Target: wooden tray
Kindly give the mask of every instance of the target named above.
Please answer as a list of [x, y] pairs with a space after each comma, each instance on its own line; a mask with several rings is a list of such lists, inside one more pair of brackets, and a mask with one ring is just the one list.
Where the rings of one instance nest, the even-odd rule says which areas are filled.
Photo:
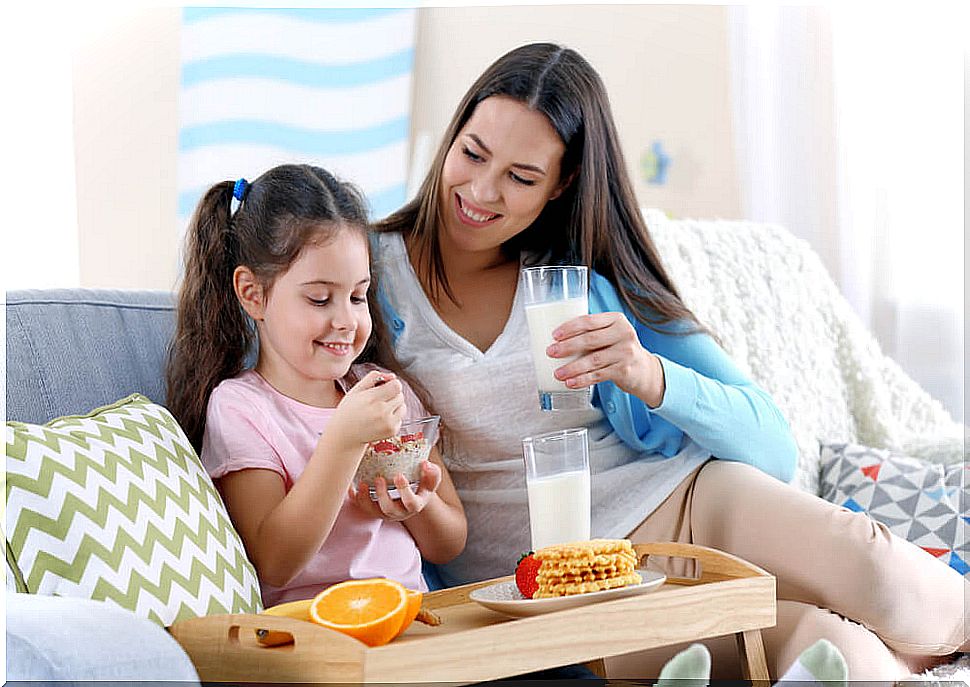
[[[657, 591], [524, 618], [511, 618], [480, 606], [467, 598], [470, 591], [511, 577], [496, 579], [425, 594], [423, 606], [440, 615], [442, 625], [433, 627], [414, 622], [401, 636], [385, 646], [371, 647], [330, 629], [292, 618], [247, 614], [206, 616], [176, 623], [169, 631], [188, 653], [203, 682], [436, 682], [469, 683], [512, 676], [562, 665], [587, 662], [601, 669], [598, 659], [629, 652], [735, 633], [748, 680], [768, 681], [760, 629], [775, 625], [775, 577], [739, 558], [709, 548], [685, 544], [653, 543], [634, 545], [642, 564], [649, 555], [695, 559], [701, 569], [698, 578], [670, 578]], [[295, 642], [268, 648], [255, 642], [256, 629], [290, 632]]]

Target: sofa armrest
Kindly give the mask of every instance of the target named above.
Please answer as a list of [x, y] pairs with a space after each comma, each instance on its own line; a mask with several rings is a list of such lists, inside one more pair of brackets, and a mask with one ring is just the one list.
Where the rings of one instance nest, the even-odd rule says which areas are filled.
[[7, 591], [6, 596], [6, 684], [24, 681], [52, 680], [91, 681], [139, 681], [152, 680], [198, 685], [198, 676], [187, 655], [166, 630], [156, 624], [110, 604], [85, 599], [14, 593]]

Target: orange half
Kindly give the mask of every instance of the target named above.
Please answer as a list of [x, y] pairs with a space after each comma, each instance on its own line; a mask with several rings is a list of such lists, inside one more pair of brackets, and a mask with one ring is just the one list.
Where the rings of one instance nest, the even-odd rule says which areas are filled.
[[351, 580], [335, 584], [323, 590], [313, 599], [309, 609], [310, 621], [348, 635], [370, 646], [379, 646], [387, 643], [401, 631], [410, 607], [407, 588], [395, 581], [382, 578], [371, 578], [359, 580]]

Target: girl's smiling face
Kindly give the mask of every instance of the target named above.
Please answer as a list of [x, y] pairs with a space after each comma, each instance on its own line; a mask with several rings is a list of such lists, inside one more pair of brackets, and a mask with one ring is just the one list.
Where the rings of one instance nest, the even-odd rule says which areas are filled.
[[566, 186], [559, 178], [565, 146], [547, 118], [519, 101], [505, 96], [492, 96], [480, 102], [449, 148], [441, 174], [441, 211], [443, 226], [439, 236], [444, 246], [463, 251], [497, 251], [502, 244], [531, 225], [549, 201], [557, 197]]
[[290, 267], [277, 278], [268, 292], [262, 289], [254, 312], [246, 308], [257, 322], [260, 346], [257, 371], [278, 390], [291, 397], [314, 405], [327, 404], [335, 397], [334, 381], [346, 375], [352, 363], [364, 349], [371, 333], [372, 323], [368, 308], [367, 294], [370, 283], [369, 256], [366, 238], [359, 230], [343, 227], [326, 243], [308, 243]]

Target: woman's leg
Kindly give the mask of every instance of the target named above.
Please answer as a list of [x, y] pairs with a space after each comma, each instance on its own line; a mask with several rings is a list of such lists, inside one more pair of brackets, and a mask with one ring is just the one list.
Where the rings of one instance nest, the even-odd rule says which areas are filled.
[[[888, 529], [864, 514], [852, 512], [783, 483], [750, 466], [716, 459], [703, 465], [690, 490], [690, 541], [733, 553], [773, 573], [777, 579], [778, 598], [829, 609], [870, 629], [894, 651], [912, 655], [943, 655], [968, 646], [964, 607], [970, 586], [962, 576], [920, 548], [890, 533]], [[851, 667], [851, 650], [843, 650]], [[868, 675], [852, 675], [853, 679], [869, 679]]]
[[[777, 628], [763, 630], [771, 675], [782, 675], [796, 655], [817, 638], [829, 638], [843, 651], [850, 668], [850, 679], [883, 679], [887, 674], [898, 679], [923, 668], [918, 655], [948, 653], [960, 642], [967, 651], [962, 609], [968, 586], [959, 575], [923, 551], [895, 537], [863, 515], [851, 513], [780, 482], [748, 466], [714, 459], [688, 477], [629, 537], [635, 542], [668, 541], [703, 544], [739, 555], [778, 576], [778, 598], [806, 602], [793, 605], [779, 600]], [[655, 678], [664, 662], [687, 644], [607, 660], [609, 676]], [[741, 673], [734, 637], [704, 640], [715, 657], [713, 675], [737, 680]], [[833, 622], [839, 617], [825, 608], [861, 620], [903, 639], [896, 648], [909, 654], [909, 666], [874, 634], [856, 622]], [[680, 560], [662, 562], [667, 574], [691, 575]], [[934, 634], [947, 639], [934, 651], [926, 649]], [[861, 586], [858, 596], [842, 604], [842, 596]], [[926, 595], [924, 588], [937, 586]]]
[[[656, 542], [691, 543], [691, 507], [695, 481], [702, 468], [698, 468], [686, 478], [680, 484], [628, 537], [635, 543]], [[688, 648], [692, 641], [651, 650], [606, 658], [604, 662], [607, 676], [612, 679], [631, 679], [650, 680], [657, 679], [664, 665], [679, 652]], [[742, 679], [741, 663], [734, 634], [702, 640], [712, 656], [712, 679]], [[669, 575], [689, 577], [694, 574], [693, 564], [683, 559], [667, 559], [655, 556], [648, 558], [648, 567], [660, 570]]]
[[[911, 671], [877, 636], [860, 625], [821, 608], [797, 602], [779, 600], [777, 610], [777, 625], [762, 631], [771, 680], [777, 680], [786, 673], [803, 651], [821, 638], [826, 638], [840, 650], [846, 660], [849, 680], [885, 681], [888, 687], [896, 680], [908, 676]], [[607, 675], [612, 679], [655, 679], [666, 662], [691, 644], [685, 643], [654, 650], [609, 658], [605, 660]], [[711, 653], [711, 678], [715, 680], [738, 680], [741, 676], [741, 666], [735, 638], [731, 635], [701, 641]]]

